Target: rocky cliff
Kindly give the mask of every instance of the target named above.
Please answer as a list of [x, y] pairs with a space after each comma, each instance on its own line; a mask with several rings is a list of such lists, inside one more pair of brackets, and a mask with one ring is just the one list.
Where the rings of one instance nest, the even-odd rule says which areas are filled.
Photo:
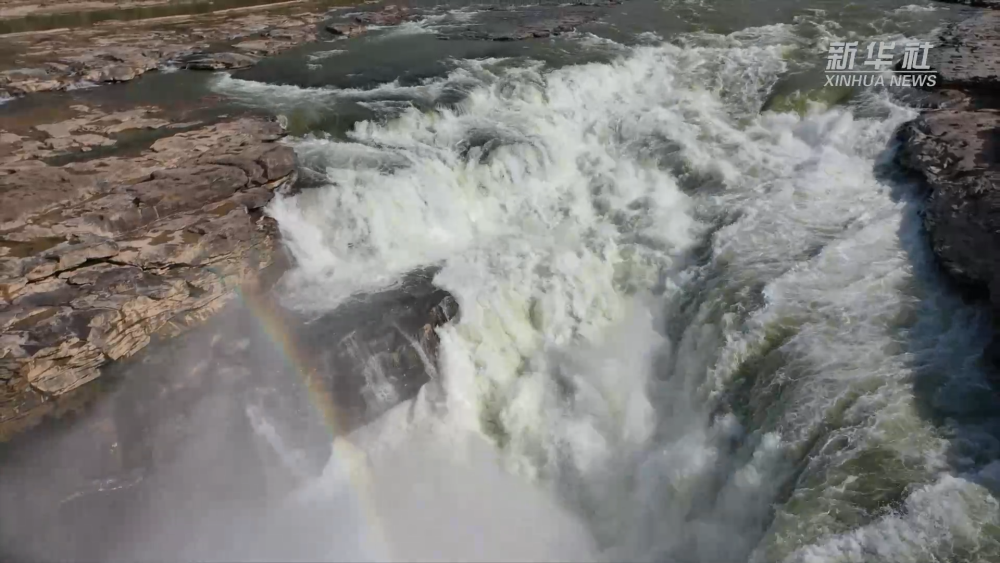
[[[918, 119], [904, 126], [900, 132], [902, 146], [899, 156], [900, 163], [921, 178], [929, 190], [924, 221], [935, 254], [948, 274], [974, 295], [987, 298], [993, 307], [995, 318], [1000, 319], [1000, 174], [1000, 79], [1000, 12], [988, 9], [963, 22], [950, 26], [943, 30], [929, 60], [939, 77], [939, 85], [933, 93], [936, 107], [924, 111]], [[1000, 345], [994, 344], [988, 353], [999, 360]], [[973, 2], [977, 5], [1000, 7], [1000, 3]]]
[[151, 335], [174, 333], [220, 309], [231, 289], [271, 261], [274, 244], [271, 224], [260, 212], [276, 191], [295, 180], [294, 151], [276, 142], [283, 134], [276, 123], [243, 118], [161, 138], [146, 153], [134, 158], [109, 157], [54, 168], [34, 159], [0, 177], [0, 325], [0, 426], [22, 416], [50, 398], [58, 397], [96, 378], [106, 363], [133, 355], [150, 341]]

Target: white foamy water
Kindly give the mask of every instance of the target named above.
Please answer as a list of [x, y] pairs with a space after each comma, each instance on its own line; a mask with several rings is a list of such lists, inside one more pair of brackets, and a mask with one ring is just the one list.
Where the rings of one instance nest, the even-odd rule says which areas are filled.
[[333, 57], [342, 54], [346, 52], [345, 50], [338, 50], [333, 50], [320, 51], [307, 55], [308, 61], [319, 61]]
[[922, 5], [915, 4], [911, 4], [896, 9], [894, 11], [895, 13], [918, 12], [930, 12], [937, 11], [938, 7], [932, 4]]
[[[770, 26], [723, 37], [693, 36], [683, 44], [633, 47], [614, 62], [547, 69], [537, 63], [500, 69], [467, 62], [449, 76], [420, 86], [426, 96], [458, 82], [469, 95], [456, 105], [424, 113], [412, 108], [386, 123], [359, 122], [345, 141], [309, 138], [296, 143], [303, 165], [326, 178], [327, 186], [273, 202], [270, 209], [299, 265], [284, 282], [292, 305], [329, 310], [354, 292], [384, 288], [415, 267], [440, 265], [435, 283], [456, 296], [462, 316], [439, 331], [442, 343], [434, 382], [349, 440], [364, 453], [369, 527], [381, 535], [368, 546], [370, 557], [449, 559], [600, 559], [638, 561], [987, 561], [1000, 559], [1000, 518], [994, 460], [1000, 451], [988, 419], [969, 414], [992, 407], [978, 363], [985, 321], [942, 288], [920, 232], [916, 190], [887, 181], [880, 172], [896, 127], [916, 114], [872, 93], [858, 107], [819, 108], [805, 115], [756, 113], [801, 43], [787, 26]], [[323, 104], [338, 93], [259, 85], [226, 78], [218, 88], [262, 101]], [[330, 468], [309, 498], [336, 498], [337, 482]]]

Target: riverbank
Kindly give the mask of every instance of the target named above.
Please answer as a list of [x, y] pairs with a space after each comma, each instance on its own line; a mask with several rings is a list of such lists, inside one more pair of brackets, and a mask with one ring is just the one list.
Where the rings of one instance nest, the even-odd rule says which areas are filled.
[[[995, 2], [972, 2], [985, 8], [970, 19], [945, 27], [931, 53], [929, 63], [939, 76], [938, 87], [933, 91], [935, 107], [924, 110], [921, 116], [901, 129], [902, 149], [899, 156], [899, 164], [919, 177], [928, 190], [924, 222], [932, 249], [946, 273], [975, 299], [986, 301], [992, 309], [998, 335], [1000, 330], [1000, 173], [997, 139], [1000, 131], [1000, 12]], [[1000, 369], [1000, 339], [999, 335], [985, 352], [995, 369]]]
[[[195, 71], [252, 66], [261, 58], [316, 39], [317, 25], [327, 15], [313, 11], [322, 3], [300, 3], [294, 11], [244, 15], [232, 11], [152, 29], [149, 22], [78, 29], [71, 33], [0, 36], [0, 40], [26, 48], [16, 62], [36, 66], [3, 74], [8, 92], [32, 98], [16, 101], [0, 122], [0, 193], [5, 203], [0, 223], [0, 326], [3, 346], [0, 350], [0, 439], [8, 439], [89, 393], [76, 391], [96, 379], [109, 363], [132, 357], [152, 340], [169, 338], [200, 324], [223, 309], [241, 286], [259, 286], [258, 273], [276, 261], [277, 231], [262, 210], [276, 193], [292, 188], [296, 180], [295, 154], [281, 142], [284, 123], [251, 111], [223, 109], [212, 96], [159, 105], [112, 102], [95, 90], [89, 106], [74, 97], [44, 92], [131, 80], [171, 62]], [[371, 25], [392, 26], [411, 18], [406, 10], [392, 6], [362, 13], [331, 26], [330, 36], [357, 36]], [[385, 326], [356, 345], [367, 347], [385, 339]], [[421, 322], [410, 338], [425, 342], [429, 336]], [[432, 301], [417, 308], [434, 309], [445, 296], [431, 291]], [[399, 362], [399, 347], [408, 348], [410, 340], [388, 345]], [[407, 305], [391, 322], [401, 324], [413, 305]]]
[[[149, 72], [131, 81], [80, 90], [28, 94], [0, 108], [9, 143], [4, 176], [57, 187], [81, 182], [81, 199], [53, 206], [54, 215], [110, 241], [77, 267], [58, 253], [87, 242], [20, 240], [9, 263], [23, 265], [23, 303], [62, 311], [82, 302], [106, 319], [119, 300], [135, 311], [173, 296], [138, 275], [110, 285], [77, 276], [89, 268], [165, 276], [189, 303], [203, 290], [193, 261], [219, 247], [188, 239], [219, 234], [219, 244], [267, 236], [277, 251], [263, 273], [253, 260], [212, 317], [102, 366], [100, 376], [42, 405], [93, 390], [97, 398], [0, 445], [0, 560], [350, 560], [685, 560], [693, 563], [897, 560], [998, 560], [998, 405], [980, 360], [990, 332], [982, 308], [962, 300], [940, 273], [921, 222], [922, 192], [889, 161], [898, 128], [918, 112], [876, 87], [830, 96], [821, 91], [830, 41], [932, 38], [942, 23], [964, 19], [971, 9], [900, 0], [855, 3], [719, 0], [708, 4], [636, 0], [612, 7], [532, 4], [500, 11], [451, 5], [394, 13], [405, 25], [383, 27], [376, 16], [343, 13], [316, 26], [321, 39], [233, 72]], [[204, 150], [135, 179], [165, 146], [216, 145], [191, 138], [239, 122], [269, 131], [219, 160]], [[266, 191], [266, 165], [243, 151], [294, 147], [296, 182], [260, 209], [246, 196]], [[80, 321], [61, 333], [98, 348], [106, 341], [104, 324]], [[31, 318], [25, 360], [45, 345], [44, 318]], [[50, 231], [56, 220], [40, 210], [25, 214]], [[235, 228], [202, 233], [197, 230], [224, 218]], [[819, 102], [767, 105], [776, 95]], [[214, 192], [247, 178], [227, 199]], [[107, 303], [85, 303], [88, 286]], [[90, 172], [112, 185], [86, 186]], [[112, 160], [106, 177], [90, 164]], [[151, 228], [167, 211], [171, 228]], [[138, 238], [113, 232], [118, 222]]]
[[68, 29], [49, 30], [0, 35], [0, 52], [7, 54], [0, 70], [0, 96], [15, 97], [33, 93], [91, 87], [102, 84], [130, 81], [150, 71], [183, 68], [210, 70], [248, 68], [265, 56], [272, 55], [317, 39], [319, 23], [328, 17], [325, 13], [337, 2], [312, 2], [271, 3], [263, 6], [227, 9], [202, 15], [185, 14], [132, 21], [114, 21]]
[[[69, 97], [43, 93], [129, 80], [176, 63], [188, 68], [216, 69], [249, 66], [264, 56], [314, 40], [325, 3], [299, 2], [260, 12], [236, 9], [210, 15], [96, 25], [57, 33], [33, 33], [0, 36], [1, 51], [18, 53], [5, 61], [0, 83], [7, 96], [33, 96], [17, 103], [0, 120], [0, 193], [4, 201], [0, 242], [0, 317], [3, 347], [0, 351], [0, 439], [10, 438], [50, 414], [58, 414], [90, 395], [84, 388], [112, 362], [133, 356], [152, 340], [167, 338], [200, 324], [224, 308], [241, 285], [257, 282], [257, 272], [274, 262], [277, 230], [261, 211], [277, 191], [291, 188], [296, 178], [293, 149], [279, 143], [285, 132], [274, 120], [248, 112], [225, 115], [210, 97], [157, 106], [90, 96], [91, 106]], [[90, 3], [46, 7], [47, 10], [90, 9]]]

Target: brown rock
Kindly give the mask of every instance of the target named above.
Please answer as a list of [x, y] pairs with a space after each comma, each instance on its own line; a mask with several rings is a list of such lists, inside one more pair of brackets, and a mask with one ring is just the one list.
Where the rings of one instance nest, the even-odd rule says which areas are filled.
[[990, 291], [996, 306], [1000, 309], [1000, 257], [994, 250], [1000, 247], [1000, 163], [996, 158], [1000, 136], [1000, 112], [989, 110], [970, 111], [952, 110], [928, 111], [901, 131], [904, 144], [900, 157], [904, 166], [920, 174], [930, 187], [925, 223], [935, 252], [948, 272], [962, 283]]
[[34, 167], [21, 170], [13, 174], [0, 177], [0, 197], [5, 202], [0, 208], [0, 229], [8, 229], [22, 223], [26, 214], [38, 212], [59, 203], [77, 201], [97, 192], [96, 178], [73, 175], [59, 168], [45, 167]]
[[124, 64], [112, 64], [99, 68], [90, 70], [82, 76], [84, 80], [92, 82], [123, 82], [132, 80], [147, 69], [142, 67], [136, 68], [132, 66]]
[[[172, 334], [219, 311], [235, 286], [271, 261], [273, 228], [247, 211], [267, 204], [276, 189], [295, 179], [293, 149], [273, 142], [281, 136], [277, 124], [244, 118], [174, 135], [149, 152], [130, 159], [114, 157], [59, 167], [28, 168], [0, 177], [2, 235], [0, 239], [0, 369], [0, 424], [20, 418], [26, 405], [44, 406], [47, 397], [58, 397], [98, 377], [105, 363], [130, 356], [146, 346], [153, 334], [163, 330]], [[49, 133], [70, 135], [51, 139], [73, 139], [78, 123], [47, 128]], [[128, 169], [144, 173], [130, 183]], [[105, 122], [128, 122], [120, 115]]]

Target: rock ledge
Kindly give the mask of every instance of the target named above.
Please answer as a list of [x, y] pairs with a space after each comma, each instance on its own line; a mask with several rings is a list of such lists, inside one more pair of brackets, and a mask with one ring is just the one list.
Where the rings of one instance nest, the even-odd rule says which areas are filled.
[[96, 378], [105, 363], [127, 357], [146, 346], [154, 334], [173, 335], [211, 315], [223, 305], [233, 289], [272, 261], [274, 225], [261, 211], [276, 191], [295, 180], [294, 150], [276, 142], [284, 134], [276, 123], [242, 118], [162, 138], [138, 158], [112, 157], [52, 168], [38, 162], [0, 177], [0, 197], [5, 203], [0, 210], [0, 426]]
[[[932, 51], [930, 62], [941, 78], [940, 87], [934, 91], [937, 107], [924, 111], [919, 118], [903, 126], [900, 131], [902, 147], [898, 155], [899, 164], [922, 179], [929, 190], [924, 219], [933, 251], [948, 274], [974, 295], [988, 298], [1000, 329], [1000, 176], [1000, 99], [996, 95], [1000, 90], [998, 63], [1000, 59], [1000, 11], [984, 10], [968, 20], [948, 27], [941, 34], [941, 45]], [[1000, 339], [995, 339], [988, 352], [989, 356], [1000, 360]]]

